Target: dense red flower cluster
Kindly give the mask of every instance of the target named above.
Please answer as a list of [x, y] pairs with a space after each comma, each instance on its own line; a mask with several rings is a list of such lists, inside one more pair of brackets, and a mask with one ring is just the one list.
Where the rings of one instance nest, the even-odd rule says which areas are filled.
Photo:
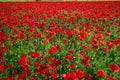
[[77, 71], [73, 71], [66, 73], [68, 74], [62, 74], [62, 76], [64, 79], [65, 80], [77, 80], [84, 77], [85, 75], [85, 73], [80, 69], [75, 70]]
[[16, 2], [14, 3], [0, 3], [0, 80], [53, 80], [51, 79], [58, 80], [60, 79], [67, 80], [119, 80], [120, 72], [119, 74], [120, 68], [119, 58], [120, 46], [120, 2], [83, 2], [79, 3], [75, 2], [52, 2], [34, 3], [26, 2], [20, 3]]
[[52, 54], [52, 53], [56, 52], [56, 51], [61, 49], [61, 47], [55, 43], [54, 42], [53, 46], [48, 49], [48, 54]]
[[21, 54], [20, 58], [16, 61], [19, 61], [17, 62], [21, 64], [27, 62], [28, 62], [28, 61], [25, 54]]

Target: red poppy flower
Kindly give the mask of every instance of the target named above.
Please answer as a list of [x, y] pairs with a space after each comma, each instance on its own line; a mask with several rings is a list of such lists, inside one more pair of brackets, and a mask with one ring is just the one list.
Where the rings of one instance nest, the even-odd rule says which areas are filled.
[[83, 41], [83, 39], [79, 34], [77, 39], [81, 42]]
[[107, 30], [105, 33], [106, 36], [109, 36], [111, 32], [111, 30]]
[[64, 78], [66, 77], [66, 74], [62, 74], [61, 77]]
[[72, 55], [67, 54], [65, 57], [66, 59], [73, 60], [73, 59]]
[[32, 52], [32, 51], [27, 54], [33, 58], [37, 58], [41, 55], [40, 54], [39, 52]]
[[85, 55], [84, 59], [81, 60], [82, 63], [89, 62], [90, 61], [90, 57], [86, 56]]
[[86, 72], [85, 76], [85, 80], [94, 80], [91, 74], [87, 74]]
[[104, 70], [97, 70], [96, 73], [96, 75], [101, 77], [105, 75], [105, 74]]
[[69, 40], [64, 39], [63, 42], [64, 44], [69, 42]]
[[51, 77], [54, 79], [58, 78], [57, 73], [56, 69], [55, 71], [54, 69], [51, 74]]
[[82, 30], [80, 34], [82, 38], [88, 37], [87, 36], [86, 32]]
[[0, 61], [1, 63], [6, 61], [6, 59], [5, 58], [1, 58]]
[[108, 52], [108, 48], [103, 48], [103, 50], [102, 48], [103, 52]]
[[32, 76], [30, 80], [35, 80], [34, 76]]
[[20, 57], [26, 57], [26, 54], [22, 53]]
[[4, 50], [8, 50], [9, 48], [9, 46], [6, 46], [2, 49]]
[[22, 70], [25, 70], [27, 68], [28, 64], [29, 63], [24, 62], [26, 63], [22, 63], [20, 67], [21, 67]]
[[48, 39], [42, 39], [42, 42], [47, 43], [48, 41]]
[[118, 72], [120, 69], [118, 65], [116, 64], [109, 64], [109, 66], [111, 70], [111, 71], [116, 72]]
[[73, 54], [73, 50], [71, 49], [70, 49], [67, 51], [71, 54]]
[[96, 37], [100, 39], [102, 38], [102, 34], [100, 33], [98, 33]]
[[35, 74], [41, 74], [42, 72], [42, 68], [41, 67], [37, 67], [35, 70]]
[[30, 37], [39, 37], [43, 34], [40, 32], [37, 32], [30, 34]]
[[99, 42], [102, 46], [104, 43], [104, 41], [103, 40], [99, 40]]
[[113, 76], [109, 75], [110, 76], [107, 76], [106, 80], [115, 80]]
[[75, 80], [77, 77], [75, 72], [68, 72], [65, 78], [63, 79], [66, 80]]
[[51, 54], [57, 51], [56, 47], [52, 47], [48, 49], [48, 54]]
[[93, 49], [97, 49], [99, 47], [96, 45], [92, 45]]
[[5, 70], [5, 65], [4, 64], [0, 64], [0, 72], [1, 72]]
[[52, 57], [48, 57], [47, 60], [50, 61], [54, 59]]
[[35, 30], [35, 27], [31, 27], [27, 29], [29, 33], [30, 32], [31, 32]]
[[61, 49], [61, 46], [57, 45], [56, 49], [59, 50]]
[[81, 48], [84, 49], [88, 50], [89, 48], [89, 46], [87, 45], [82, 44]]
[[80, 53], [81, 55], [85, 55], [87, 53], [85, 51], [81, 51]]
[[57, 59], [56, 59], [52, 60], [52, 62], [50, 64], [50, 68], [55, 68], [59, 63], [60, 65], [61, 61]]
[[42, 72], [46, 75], [49, 75], [49, 68], [45, 68]]
[[24, 78], [27, 74], [27, 73], [28, 72], [24, 71], [18, 75], [19, 80], [20, 79]]
[[72, 62], [69, 67], [72, 68], [76, 67], [75, 66]]
[[77, 78], [81, 78], [85, 76], [84, 72], [82, 70], [78, 69], [76, 70]]
[[114, 47], [112, 43], [110, 42], [106, 42], [107, 45], [109, 49], [110, 49]]
[[16, 61], [21, 64], [27, 62], [28, 61], [26, 57], [21, 57]]
[[69, 30], [67, 30], [66, 35], [69, 36], [73, 35], [73, 32]]
[[38, 61], [36, 61], [35, 63], [34, 61], [34, 66], [40, 66], [42, 64]]
[[89, 67], [90, 66], [90, 62], [84, 62], [84, 64], [83, 62], [84, 66]]

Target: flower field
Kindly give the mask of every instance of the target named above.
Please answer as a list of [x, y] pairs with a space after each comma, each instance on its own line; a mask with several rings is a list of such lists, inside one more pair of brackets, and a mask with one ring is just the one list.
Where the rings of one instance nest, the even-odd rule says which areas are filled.
[[29, 2], [16, 2], [2, 3], [1, 1], [0, 6], [0, 80], [120, 80], [120, 2], [42, 2], [38, 3], [34, 2], [33, 3]]

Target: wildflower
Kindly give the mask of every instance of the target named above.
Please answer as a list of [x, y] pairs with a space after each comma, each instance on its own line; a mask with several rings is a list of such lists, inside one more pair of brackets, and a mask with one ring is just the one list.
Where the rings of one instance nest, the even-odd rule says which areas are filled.
[[34, 64], [34, 66], [40, 66], [42, 64], [38, 61], [35, 61]]
[[111, 71], [116, 72], [118, 72], [120, 69], [118, 65], [116, 64], [109, 64], [109, 69], [110, 67]]
[[115, 80], [113, 76], [109, 75], [110, 76], [107, 76], [106, 80]]
[[5, 58], [1, 58], [0, 61], [0, 63], [5, 62], [7, 60]]
[[27, 62], [28, 61], [26, 57], [21, 57], [16, 61], [21, 64]]
[[77, 69], [76, 72], [77, 77], [80, 78], [84, 77], [85, 75], [83, 71], [81, 69]]
[[4, 64], [0, 64], [0, 72], [1, 72], [5, 70], [5, 65]]
[[23, 73], [18, 74], [18, 78], [20, 79], [24, 78], [27, 74], [27, 72], [25, 71], [21, 72]]
[[96, 75], [101, 77], [105, 75], [105, 74], [104, 70], [97, 70]]
[[47, 43], [48, 41], [48, 39], [42, 39], [42, 42]]
[[56, 70], [53, 70], [51, 74], [51, 76], [54, 80], [55, 79], [59, 77], [57, 75], [56, 76], [57, 72]]
[[53, 59], [50, 64], [50, 68], [55, 68], [59, 63], [60, 65], [61, 61], [57, 59]]
[[107, 45], [109, 49], [110, 49], [114, 47], [112, 43], [110, 42], [106, 42]]
[[69, 42], [69, 40], [64, 39], [63, 42], [64, 44]]
[[103, 50], [102, 48], [103, 52], [108, 52], [108, 48], [103, 48]]
[[78, 77], [77, 76], [75, 72], [68, 72], [65, 78], [63, 79], [66, 80], [74, 80]]
[[69, 60], [73, 60], [73, 59], [72, 55], [67, 54], [65, 57], [65, 58]]
[[84, 49], [88, 50], [89, 48], [89, 46], [87, 45], [82, 44], [81, 48]]
[[85, 55], [87, 53], [85, 51], [81, 51], [80, 53], [81, 55]]
[[72, 68], [76, 67], [75, 66], [72, 62], [69, 67]]
[[48, 54], [51, 54], [57, 51], [56, 47], [52, 47], [48, 49]]
[[49, 68], [46, 67], [42, 72], [46, 75], [49, 75]]
[[35, 80], [34, 76], [32, 76], [30, 80]]
[[73, 54], [73, 50], [71, 49], [70, 49], [67, 51], [71, 54]]
[[39, 52], [32, 52], [32, 51], [27, 54], [33, 58], [37, 58], [41, 55], [40, 54]]

